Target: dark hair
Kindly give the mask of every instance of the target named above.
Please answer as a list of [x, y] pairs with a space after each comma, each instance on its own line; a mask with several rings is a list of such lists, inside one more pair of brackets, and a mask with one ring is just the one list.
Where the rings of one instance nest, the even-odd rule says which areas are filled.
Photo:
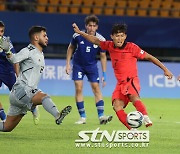
[[95, 22], [98, 26], [99, 23], [99, 20], [97, 16], [93, 15], [90, 15], [86, 17], [85, 20], [85, 25], [88, 25], [90, 21], [91, 22]]
[[0, 21], [0, 27], [5, 27], [5, 25], [3, 21]]
[[123, 33], [127, 34], [127, 25], [124, 23], [120, 24], [114, 24], [112, 28], [111, 34], [114, 35], [112, 34]]
[[31, 39], [32, 36], [36, 33], [40, 33], [41, 31], [45, 31], [46, 33], [46, 28], [42, 26], [32, 26], [29, 30], [29, 38]]

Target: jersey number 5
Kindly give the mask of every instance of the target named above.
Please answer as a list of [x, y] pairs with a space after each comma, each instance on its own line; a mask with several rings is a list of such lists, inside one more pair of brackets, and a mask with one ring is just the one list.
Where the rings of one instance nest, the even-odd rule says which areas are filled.
[[86, 52], [90, 52], [91, 47], [87, 46], [86, 48]]

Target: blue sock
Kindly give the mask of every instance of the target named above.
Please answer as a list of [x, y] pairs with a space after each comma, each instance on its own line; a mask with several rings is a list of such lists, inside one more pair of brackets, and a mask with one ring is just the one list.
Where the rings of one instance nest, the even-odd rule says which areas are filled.
[[96, 103], [97, 110], [98, 114], [98, 117], [100, 117], [104, 115], [104, 102], [105, 101], [101, 100], [100, 101]]
[[76, 102], [76, 104], [78, 111], [80, 115], [80, 117], [86, 118], [86, 115], [84, 105], [84, 101], [80, 102]]
[[6, 115], [4, 111], [4, 109], [0, 109], [0, 116], [1, 120], [4, 120], [2, 121], [6, 120]]

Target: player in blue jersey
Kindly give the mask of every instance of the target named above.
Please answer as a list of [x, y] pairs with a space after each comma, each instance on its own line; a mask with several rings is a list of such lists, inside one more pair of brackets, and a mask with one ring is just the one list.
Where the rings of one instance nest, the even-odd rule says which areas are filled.
[[[106, 55], [105, 51], [101, 50], [98, 46], [89, 42], [81, 36], [79, 34], [75, 33], [72, 38], [67, 50], [66, 67], [66, 74], [70, 74], [71, 70], [71, 66], [70, 63], [72, 55], [74, 52], [73, 59], [72, 78], [74, 81], [76, 94], [75, 92], [75, 98], [78, 111], [80, 115], [80, 119], [75, 123], [78, 124], [85, 124], [86, 122], [86, 115], [84, 106], [83, 91], [82, 93], [83, 85], [83, 79], [85, 75], [86, 75], [91, 85], [93, 93], [94, 93], [96, 106], [97, 107], [98, 117], [101, 125], [102, 124], [106, 124], [106, 123], [111, 121], [112, 120], [112, 116], [105, 116], [104, 113], [104, 103], [99, 85], [99, 77], [97, 65], [97, 60], [96, 58], [97, 54], [100, 54], [101, 65], [102, 65], [103, 76], [102, 78], [103, 86], [105, 86], [106, 82]], [[85, 28], [86, 28], [85, 32], [91, 35], [95, 35], [97, 37], [102, 40], [106, 40], [103, 36], [96, 32], [98, 28], [99, 19], [94, 15], [90, 15], [85, 18]]]
[[[12, 87], [14, 84], [16, 80], [16, 76], [18, 76], [19, 70], [19, 65], [17, 64], [12, 65], [8, 60], [7, 61], [6, 55], [0, 47], [0, 86], [1, 88], [3, 82], [8, 88], [11, 92]], [[0, 23], [0, 39], [5, 39], [8, 37], [4, 36], [5, 29], [5, 25], [1, 20]], [[32, 111], [33, 115], [34, 124], [38, 124], [39, 120], [39, 117], [38, 108], [36, 108]], [[3, 121], [7, 120], [6, 119], [6, 115], [2, 106], [2, 104], [0, 101], [0, 119]], [[15, 53], [15, 50], [11, 41], [10, 42], [10, 49], [12, 53]]]
[[[15, 72], [17, 76], [18, 74], [18, 64], [14, 64], [14, 66], [9, 62], [8, 61], [6, 58], [6, 55], [0, 47], [0, 86], [1, 88], [3, 82], [11, 91], [12, 87], [14, 84], [16, 80], [16, 79]], [[0, 39], [5, 39], [6, 37], [4, 36], [5, 26], [3, 22], [1, 20], [0, 22]], [[6, 119], [6, 115], [2, 106], [2, 104], [0, 101], [0, 119], [3, 121], [7, 120]], [[10, 49], [14, 54], [15, 52], [15, 51], [11, 42], [10, 43]]]

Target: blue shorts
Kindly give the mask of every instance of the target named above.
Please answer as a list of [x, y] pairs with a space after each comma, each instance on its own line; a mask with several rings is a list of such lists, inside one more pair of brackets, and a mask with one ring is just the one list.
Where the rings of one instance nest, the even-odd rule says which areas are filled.
[[0, 87], [2, 86], [2, 82], [3, 83], [9, 88], [10, 92], [13, 86], [16, 81], [16, 77], [14, 72], [10, 72], [9, 74], [0, 74]]
[[97, 65], [90, 66], [86, 67], [84, 67], [77, 65], [73, 65], [72, 79], [75, 80], [83, 80], [84, 76], [86, 75], [88, 79], [88, 81], [93, 82], [98, 82], [99, 84], [99, 77]]

